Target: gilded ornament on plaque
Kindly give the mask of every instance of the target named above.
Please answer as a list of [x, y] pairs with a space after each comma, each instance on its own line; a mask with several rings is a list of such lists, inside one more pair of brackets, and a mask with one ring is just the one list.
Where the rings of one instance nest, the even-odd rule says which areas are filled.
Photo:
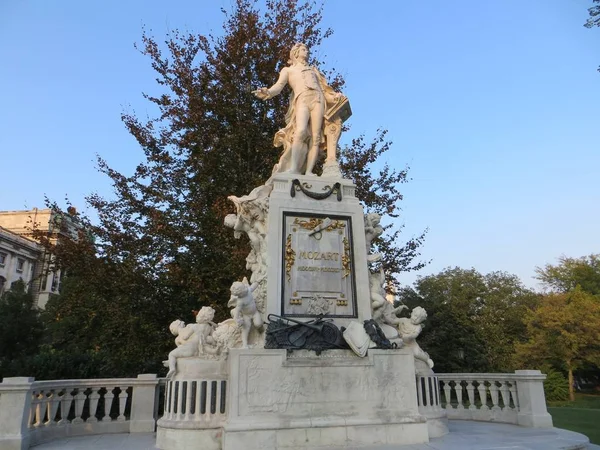
[[293, 266], [295, 261], [295, 257], [296, 253], [292, 248], [291, 239], [292, 234], [289, 234], [286, 240], [285, 261], [285, 265], [286, 273], [288, 281], [291, 281], [291, 270]]
[[[294, 225], [297, 225], [304, 229], [308, 230], [312, 230], [321, 225], [324, 221], [324, 219], [318, 218], [312, 218], [305, 220], [299, 218], [295, 218]], [[332, 231], [336, 229], [340, 230], [338, 234], [344, 234], [341, 230], [346, 227], [345, 221], [337, 220], [331, 220], [329, 224], [322, 231]]]
[[350, 246], [347, 237], [343, 238], [344, 253], [342, 257], [342, 266], [344, 273], [341, 278], [346, 278], [351, 272], [350, 261]]

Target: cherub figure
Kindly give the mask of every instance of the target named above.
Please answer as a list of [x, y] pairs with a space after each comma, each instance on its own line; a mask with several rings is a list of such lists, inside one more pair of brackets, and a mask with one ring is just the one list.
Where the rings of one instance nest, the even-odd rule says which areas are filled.
[[170, 378], [176, 374], [176, 362], [177, 358], [197, 356], [207, 354], [217, 354], [217, 349], [215, 346], [216, 342], [211, 335], [216, 325], [212, 322], [215, 312], [213, 308], [205, 306], [201, 308], [196, 317], [196, 323], [186, 324], [180, 320], [175, 320], [170, 324], [169, 329], [174, 336], [176, 336], [175, 343], [177, 347], [169, 353], [168, 360], [168, 364], [169, 370], [166, 378]]
[[384, 231], [383, 227], [380, 225], [381, 215], [374, 213], [370, 213], [365, 215], [364, 222], [365, 220], [365, 234], [366, 248], [369, 262], [377, 261], [381, 258], [380, 254], [371, 255], [371, 246], [372, 242], [380, 236]]
[[230, 288], [231, 296], [227, 307], [233, 307], [231, 314], [232, 317], [242, 329], [242, 348], [248, 348], [248, 338], [252, 325], [258, 329], [262, 328], [263, 324], [262, 318], [258, 310], [253, 295], [253, 291], [259, 286], [257, 281], [250, 286], [245, 276], [242, 282], [235, 281]]
[[385, 297], [385, 273], [382, 266], [378, 273], [371, 272], [369, 276], [372, 313], [372, 318], [381, 325], [382, 324], [390, 325], [395, 328], [399, 324], [401, 319], [396, 316], [404, 309], [408, 309], [406, 305], [401, 305], [396, 308]]
[[427, 313], [425, 309], [419, 306], [412, 309], [410, 320], [409, 318], [399, 318], [398, 331], [406, 347], [412, 349], [415, 358], [424, 362], [431, 368], [433, 368], [434, 364], [428, 354], [422, 350], [416, 341], [423, 328], [422, 323], [427, 319]]

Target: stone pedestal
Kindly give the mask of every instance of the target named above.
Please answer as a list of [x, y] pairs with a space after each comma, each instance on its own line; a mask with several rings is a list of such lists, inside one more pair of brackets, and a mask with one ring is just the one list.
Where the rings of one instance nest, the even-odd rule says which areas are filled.
[[545, 428], [551, 428], [553, 424], [551, 415], [547, 412], [543, 385], [546, 375], [537, 370], [516, 370], [515, 374], [519, 375], [517, 392], [519, 407], [519, 412], [517, 416], [518, 424], [526, 427]]
[[310, 177], [285, 173], [273, 175], [273, 188], [269, 200], [268, 229], [268, 278], [266, 313], [305, 319], [317, 317], [324, 308], [328, 318], [332, 318], [338, 327], [346, 325], [352, 320], [361, 322], [371, 317], [368, 270], [367, 265], [363, 209], [355, 195], [355, 186], [350, 180]]
[[228, 378], [226, 360], [208, 360], [197, 358], [179, 358], [177, 362], [177, 375], [167, 382], [165, 397], [165, 408], [163, 417], [157, 422], [157, 434], [156, 445], [159, 449], [168, 450], [186, 450], [201, 445], [204, 450], [220, 450], [222, 446], [221, 440], [223, 424], [226, 418], [227, 388]]
[[423, 443], [429, 440], [426, 420], [418, 411], [415, 384], [414, 357], [407, 350], [370, 350], [367, 358], [359, 358], [348, 350], [328, 350], [317, 356], [314, 352], [301, 350], [288, 353], [284, 350], [234, 349], [229, 354], [230, 386], [227, 421], [224, 425], [223, 449], [231, 450], [243, 448], [247, 450], [291, 448], [298, 449], [314, 449], [330, 447], [359, 448], [381, 444], [394, 445]]

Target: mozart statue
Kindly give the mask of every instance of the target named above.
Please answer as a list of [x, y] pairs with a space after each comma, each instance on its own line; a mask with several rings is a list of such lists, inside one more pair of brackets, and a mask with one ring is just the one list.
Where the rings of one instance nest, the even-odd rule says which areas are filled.
[[338, 141], [341, 134], [342, 123], [350, 117], [351, 111], [348, 99], [340, 93], [336, 93], [327, 83], [324, 76], [313, 66], [308, 65], [309, 50], [305, 44], [299, 43], [294, 45], [290, 52], [289, 66], [282, 69], [278, 81], [270, 88], [263, 87], [253, 92], [255, 96], [262, 100], [267, 100], [279, 94], [287, 84], [292, 88], [292, 93], [286, 119], [286, 126], [277, 132], [273, 143], [277, 147], [283, 146], [283, 152], [278, 163], [274, 167], [273, 172], [286, 172], [294, 174], [314, 175], [313, 171], [321, 150], [326, 149], [327, 156], [323, 172], [324, 177], [341, 177], [336, 155]]

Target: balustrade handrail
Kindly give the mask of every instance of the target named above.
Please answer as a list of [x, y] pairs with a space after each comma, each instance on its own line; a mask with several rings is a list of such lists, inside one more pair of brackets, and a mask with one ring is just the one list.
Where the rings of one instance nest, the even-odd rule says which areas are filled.
[[523, 374], [513, 372], [511, 373], [438, 373], [434, 374], [442, 381], [446, 379], [454, 380], [459, 378], [465, 381], [477, 381], [481, 380], [490, 381], [527, 381], [531, 380], [536, 381], [542, 381], [546, 379], [546, 374], [529, 374], [531, 373]]

